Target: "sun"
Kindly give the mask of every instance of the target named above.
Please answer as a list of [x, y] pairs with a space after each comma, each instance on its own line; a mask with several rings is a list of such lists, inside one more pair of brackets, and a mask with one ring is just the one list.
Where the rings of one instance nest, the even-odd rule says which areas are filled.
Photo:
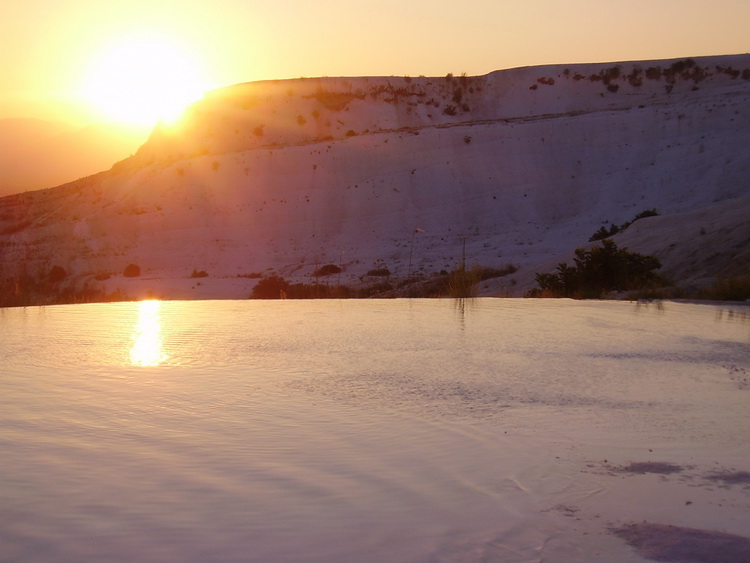
[[177, 120], [187, 105], [201, 98], [208, 87], [188, 49], [178, 43], [162, 37], [134, 35], [122, 37], [101, 49], [89, 69], [84, 81], [82, 94], [86, 101], [106, 119], [134, 125], [154, 125], [160, 121], [172, 122]]

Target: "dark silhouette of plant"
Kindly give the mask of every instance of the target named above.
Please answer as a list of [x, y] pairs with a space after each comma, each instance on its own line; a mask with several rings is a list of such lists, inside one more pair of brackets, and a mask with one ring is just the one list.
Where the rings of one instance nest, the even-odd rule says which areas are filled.
[[600, 246], [595, 246], [588, 250], [579, 247], [575, 252], [574, 267], [564, 263], [558, 264], [557, 273], [537, 273], [536, 278], [539, 288], [531, 291], [527, 296], [536, 297], [541, 296], [583, 298], [598, 298], [609, 292], [633, 290], [660, 283], [662, 281], [655, 271], [662, 266], [657, 258], [621, 249], [610, 239], [605, 239]]
[[189, 278], [201, 278], [208, 277], [208, 273], [206, 271], [194, 269], [191, 274]]
[[51, 283], [58, 283], [64, 280], [67, 276], [67, 272], [61, 266], [55, 265], [50, 271], [48, 275], [48, 281]]
[[718, 278], [712, 287], [705, 290], [699, 293], [699, 297], [706, 299], [718, 300], [741, 301], [745, 301], [750, 300], [750, 276], [738, 276], [740, 277], [722, 278]]
[[648, 217], [658, 216], [659, 214], [656, 209], [651, 209], [649, 210], [645, 210], [637, 215], [629, 222], [624, 223], [621, 227], [621, 230], [623, 230], [630, 226], [631, 224], [640, 219]]
[[141, 269], [138, 265], [132, 264], [128, 264], [130, 265], [126, 266], [123, 272], [123, 276], [128, 277], [139, 277], [141, 273]]
[[659, 214], [655, 209], [645, 210], [637, 215], [630, 221], [626, 222], [619, 226], [613, 223], [609, 229], [602, 225], [589, 239], [589, 242], [592, 242], [605, 239], [625, 230], [635, 222], [640, 219], [648, 217], [658, 216]]
[[445, 282], [445, 291], [450, 297], [461, 298], [471, 298], [477, 296], [477, 286], [481, 279], [480, 267], [474, 267], [468, 270], [463, 263], [459, 267], [449, 273]]
[[605, 239], [610, 237], [620, 232], [620, 227], [613, 223], [609, 229], [604, 226], [602, 226], [589, 238], [589, 242], [592, 242]]
[[365, 94], [359, 91], [355, 92], [337, 92], [326, 90], [322, 88], [318, 88], [313, 94], [302, 97], [315, 99], [323, 106], [332, 111], [342, 111], [352, 100], [365, 98]]
[[318, 277], [327, 276], [340, 273], [342, 270], [339, 266], [332, 264], [327, 264], [317, 269], [313, 272], [313, 276]]
[[251, 296], [252, 298], [261, 299], [279, 299], [286, 295], [290, 287], [290, 283], [282, 277], [274, 274], [261, 279], [253, 288]]
[[507, 264], [500, 268], [480, 266], [477, 268], [479, 280], [484, 281], [490, 279], [507, 276], [514, 273], [518, 270], [518, 267], [512, 264]]
[[391, 275], [390, 270], [386, 267], [382, 267], [373, 269], [367, 271], [366, 275], [374, 277], [386, 277]]
[[649, 67], [646, 71], [646, 77], [651, 80], [659, 80], [662, 76], [662, 71], [661, 67]]

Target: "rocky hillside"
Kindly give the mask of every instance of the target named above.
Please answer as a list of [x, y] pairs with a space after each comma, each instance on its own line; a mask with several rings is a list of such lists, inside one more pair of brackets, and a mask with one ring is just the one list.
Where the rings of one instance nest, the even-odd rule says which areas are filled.
[[[66, 272], [61, 285], [179, 298], [247, 297], [259, 274], [277, 273], [292, 281], [309, 282], [314, 271], [329, 263], [342, 267], [336, 283], [360, 284], [369, 271], [387, 268], [396, 278], [453, 269], [464, 253], [468, 262], [495, 268], [514, 263], [519, 270], [512, 276], [484, 284], [483, 294], [521, 295], [533, 282], [533, 272], [549, 269], [603, 225], [627, 222], [643, 210], [656, 209], [660, 215], [639, 221], [615, 238], [633, 250], [645, 249], [664, 258], [665, 273], [688, 285], [730, 271], [748, 272], [750, 194], [750, 55], [663, 61], [536, 67], [494, 72], [485, 76], [332, 78], [304, 79], [242, 84], [214, 91], [190, 108], [179, 128], [158, 127], [135, 155], [107, 171], [59, 187], [0, 198], [0, 278], [17, 284], [20, 278], [45, 279], [55, 265]], [[140, 276], [124, 277], [124, 267], [137, 264]]]

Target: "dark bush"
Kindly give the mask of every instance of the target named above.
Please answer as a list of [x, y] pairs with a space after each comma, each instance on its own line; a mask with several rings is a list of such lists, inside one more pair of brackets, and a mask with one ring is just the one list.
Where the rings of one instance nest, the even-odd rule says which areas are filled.
[[589, 242], [592, 242], [605, 239], [610, 237], [618, 233], [621, 228], [614, 224], [608, 229], [604, 226], [602, 226], [589, 238]]
[[480, 282], [490, 279], [507, 276], [514, 273], [518, 270], [518, 267], [512, 264], [508, 264], [500, 268], [497, 268], [480, 266], [478, 269]]
[[364, 298], [372, 297], [377, 296], [382, 296], [382, 295], [392, 291], [395, 287], [390, 282], [384, 281], [366, 287], [361, 289], [359, 293], [359, 297]]
[[48, 275], [48, 281], [52, 283], [58, 283], [62, 281], [67, 277], [67, 273], [63, 267], [56, 265], [50, 271]]
[[334, 298], [339, 299], [351, 297], [351, 291], [349, 287], [345, 286], [330, 286], [318, 283], [310, 284], [297, 283], [290, 286], [287, 292], [287, 297], [291, 299], [330, 299]]
[[382, 267], [380, 268], [372, 269], [367, 271], [366, 275], [374, 277], [386, 277], [391, 275], [390, 270], [386, 267]]
[[531, 291], [528, 295], [532, 297], [539, 296], [585, 298], [599, 298], [610, 291], [624, 291], [640, 289], [650, 285], [656, 285], [663, 282], [655, 271], [662, 266], [657, 258], [627, 251], [627, 249], [619, 249], [611, 239], [605, 239], [600, 246], [596, 246], [588, 250], [580, 248], [575, 251], [574, 267], [564, 263], [558, 264], [557, 273], [537, 273], [536, 278], [539, 288]]
[[704, 299], [738, 301], [745, 301], [750, 300], [750, 276], [742, 276], [731, 278], [719, 278], [712, 287], [700, 293], [699, 297]]
[[194, 269], [191, 274], [189, 278], [201, 278], [208, 277], [208, 273], [206, 271]]
[[332, 264], [327, 264], [317, 269], [313, 272], [313, 276], [318, 277], [324, 276], [328, 276], [334, 274], [340, 273], [342, 270], [339, 266]]
[[252, 291], [251, 297], [258, 299], [278, 299], [284, 297], [288, 291], [290, 286], [290, 283], [282, 277], [274, 274], [261, 279], [254, 287]]
[[141, 273], [141, 269], [138, 265], [130, 264], [124, 268], [123, 275], [126, 277], [139, 277]]
[[649, 67], [646, 71], [646, 77], [651, 80], [658, 80], [660, 79], [662, 75], [662, 71], [661, 67]]
[[614, 224], [608, 229], [602, 225], [589, 239], [589, 243], [611, 237], [620, 232], [625, 230], [635, 222], [643, 218], [656, 216], [660, 215], [655, 208], [649, 210], [645, 210], [638, 214], [630, 221], [626, 222], [619, 226]]

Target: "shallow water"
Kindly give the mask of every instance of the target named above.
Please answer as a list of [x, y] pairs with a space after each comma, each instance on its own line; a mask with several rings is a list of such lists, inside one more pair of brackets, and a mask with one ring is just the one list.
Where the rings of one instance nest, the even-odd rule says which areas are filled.
[[[691, 486], [706, 497], [704, 515], [727, 532], [739, 533], [750, 514], [748, 488], [735, 487], [733, 500], [722, 505], [702, 479], [709, 469], [750, 469], [750, 423], [746, 415], [750, 394], [750, 309], [708, 305], [479, 299], [471, 301], [419, 300], [143, 302], [0, 310], [2, 369], [0, 375], [0, 559], [4, 561], [586, 561], [602, 552], [622, 561], [641, 561], [608, 527], [657, 515], [664, 524], [706, 526], [700, 518], [657, 503], [637, 504], [634, 499], [658, 490]], [[667, 482], [612, 479], [614, 464], [655, 459], [679, 463], [687, 471]]]

